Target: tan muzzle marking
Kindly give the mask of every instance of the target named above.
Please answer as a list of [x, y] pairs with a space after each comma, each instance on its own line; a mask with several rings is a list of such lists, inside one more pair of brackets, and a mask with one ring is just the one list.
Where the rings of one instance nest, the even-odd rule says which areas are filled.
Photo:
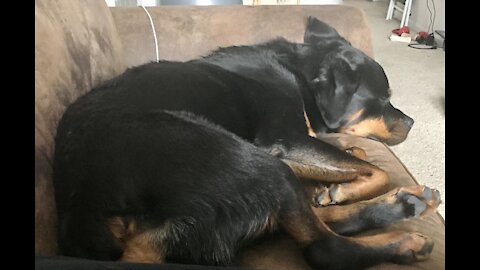
[[374, 136], [380, 139], [385, 140], [389, 139], [392, 136], [382, 116], [381, 118], [367, 119], [361, 121], [353, 125], [345, 127], [340, 129], [340, 132], [344, 133], [363, 137]]

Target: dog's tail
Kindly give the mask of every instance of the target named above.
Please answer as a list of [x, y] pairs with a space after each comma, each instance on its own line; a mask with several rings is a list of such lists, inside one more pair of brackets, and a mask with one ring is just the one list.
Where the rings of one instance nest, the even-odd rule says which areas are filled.
[[97, 211], [87, 211], [83, 209], [66, 213], [60, 221], [59, 228], [59, 246], [61, 254], [66, 256], [79, 257], [98, 260], [118, 260], [123, 253], [123, 249], [115, 239], [112, 233], [107, 226], [105, 218]]

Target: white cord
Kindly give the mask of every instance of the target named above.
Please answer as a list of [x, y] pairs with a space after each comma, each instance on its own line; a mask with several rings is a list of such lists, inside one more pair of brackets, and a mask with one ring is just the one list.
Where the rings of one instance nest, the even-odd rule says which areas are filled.
[[156, 60], [158, 64], [159, 60], [158, 45], [158, 43], [156, 33], [153, 21], [147, 9], [142, 4], [142, 7], [147, 14], [149, 18], [151, 25], [154, 37], [155, 42], [156, 56]]

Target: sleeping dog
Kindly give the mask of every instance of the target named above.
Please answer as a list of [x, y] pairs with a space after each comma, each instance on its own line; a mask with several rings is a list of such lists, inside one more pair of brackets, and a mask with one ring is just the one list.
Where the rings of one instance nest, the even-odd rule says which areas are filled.
[[[343, 236], [387, 225], [395, 221], [428, 213], [435, 210], [440, 200], [438, 191], [422, 186], [399, 188], [366, 202], [352, 203], [376, 195], [388, 182], [387, 173], [365, 161], [357, 151], [338, 149], [314, 137], [324, 132], [341, 132], [373, 138], [391, 144], [403, 142], [414, 121], [391, 105], [388, 82], [382, 68], [373, 60], [352, 46], [328, 25], [314, 18], [308, 18], [304, 44], [278, 39], [260, 45], [223, 48], [205, 57], [187, 62], [167, 62], [151, 63], [129, 69], [123, 74], [99, 86], [73, 103], [62, 117], [57, 130], [54, 166], [54, 180], [59, 220], [59, 246], [64, 255], [104, 260], [119, 260], [137, 262], [174, 262], [215, 265], [230, 265], [240, 248], [269, 231], [283, 231], [297, 241], [311, 267], [322, 269], [359, 269], [383, 262], [411, 263], [428, 256], [434, 243], [427, 237], [416, 233], [394, 232], [354, 238]], [[326, 220], [318, 210], [329, 209], [331, 204], [343, 204], [345, 215]], [[303, 185], [307, 180], [331, 185], [312, 190]]]

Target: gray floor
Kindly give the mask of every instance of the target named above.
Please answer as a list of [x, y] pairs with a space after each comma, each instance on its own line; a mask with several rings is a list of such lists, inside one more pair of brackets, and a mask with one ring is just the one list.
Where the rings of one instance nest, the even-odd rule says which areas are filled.
[[372, 30], [375, 59], [383, 66], [389, 80], [392, 91], [392, 104], [414, 119], [415, 123], [406, 141], [391, 148], [420, 183], [439, 189], [442, 195], [443, 204], [439, 208], [440, 214], [445, 217], [445, 94], [445, 53], [442, 49], [430, 50], [418, 50], [410, 48], [404, 43], [390, 41], [388, 37], [393, 29], [399, 28], [399, 20], [386, 21], [385, 18], [389, 1], [344, 0], [344, 5], [351, 5], [365, 10]]

